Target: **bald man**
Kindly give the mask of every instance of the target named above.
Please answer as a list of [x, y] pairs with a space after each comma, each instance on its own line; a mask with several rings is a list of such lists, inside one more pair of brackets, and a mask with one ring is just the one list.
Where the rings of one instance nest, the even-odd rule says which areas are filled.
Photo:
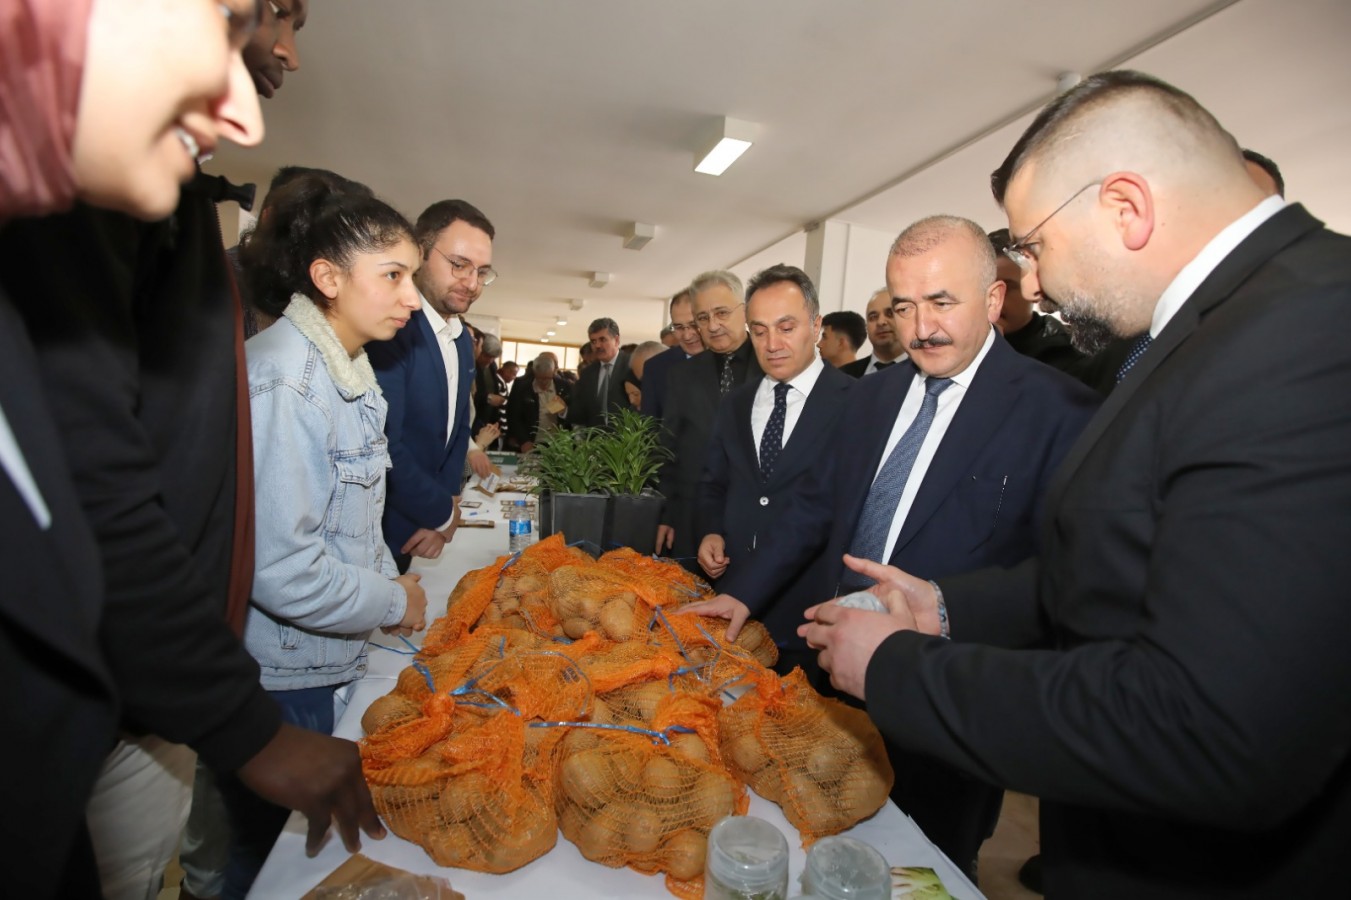
[[1110, 72], [1088, 78], [1041, 112], [991, 179], [996, 198], [1006, 211], [1026, 294], [1054, 297], [1080, 344], [1137, 336], [1110, 397], [1069, 454], [1047, 498], [1040, 557], [1012, 570], [991, 570], [927, 582], [886, 566], [853, 563], [890, 607], [887, 614], [820, 606], [803, 632], [838, 686], [868, 700], [869, 712], [889, 739], [978, 776], [1040, 797], [1046, 897], [1252, 898], [1345, 896], [1344, 855], [1351, 837], [1351, 607], [1346, 598], [1351, 576], [1351, 349], [1344, 332], [1351, 302], [1351, 241], [1253, 183], [1234, 139], [1188, 94], [1136, 72]]

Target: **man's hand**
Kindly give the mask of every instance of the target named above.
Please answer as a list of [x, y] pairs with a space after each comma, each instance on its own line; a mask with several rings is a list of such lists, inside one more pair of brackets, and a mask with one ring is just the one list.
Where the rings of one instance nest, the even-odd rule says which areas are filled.
[[407, 597], [405, 614], [398, 626], [420, 632], [425, 626], [425, 617], [427, 602], [426, 595], [419, 583], [420, 575], [413, 573], [408, 573], [395, 579], [405, 590]]
[[427, 559], [435, 559], [439, 557], [443, 549], [447, 539], [441, 532], [424, 528], [420, 528], [411, 536], [402, 548], [401, 553]]
[[462, 521], [462, 512], [459, 503], [459, 498], [456, 498], [454, 513], [450, 524], [443, 530], [440, 533], [444, 539], [445, 543], [450, 543]]
[[374, 839], [382, 839], [386, 832], [378, 818], [362, 773], [360, 755], [354, 743], [283, 723], [276, 736], [238, 770], [238, 777], [247, 787], [265, 800], [303, 813], [309, 821], [306, 851], [311, 858], [318, 853], [332, 820], [336, 819], [339, 833], [348, 852], [355, 853], [360, 849], [359, 829]]
[[889, 636], [898, 631], [914, 628], [914, 622], [904, 601], [896, 591], [881, 598], [892, 612], [880, 613], [839, 606], [832, 601], [809, 608], [806, 613], [809, 623], [798, 627], [798, 634], [805, 639], [810, 647], [819, 650], [818, 664], [831, 675], [831, 684], [864, 701], [867, 667], [878, 646]]
[[937, 609], [937, 597], [932, 584], [894, 567], [855, 557], [846, 554], [843, 559], [847, 567], [860, 574], [877, 582], [869, 591], [875, 595], [895, 613], [900, 612], [893, 607], [894, 602], [903, 602], [908, 608], [908, 617], [912, 618], [914, 624], [907, 626], [926, 634], [936, 636], [940, 635], [940, 621]]
[[700, 565], [709, 577], [715, 579], [720, 577], [725, 571], [730, 561], [725, 555], [725, 542], [722, 535], [710, 534], [705, 536], [699, 547], [697, 558]]
[[489, 476], [494, 470], [493, 464], [485, 452], [481, 447], [475, 446], [470, 449], [468, 456], [468, 461], [472, 472], [481, 479]]
[[671, 526], [665, 525], [660, 525], [657, 532], [656, 539], [655, 553], [659, 555], [666, 549], [672, 548], [674, 537], [674, 530]]
[[491, 423], [481, 428], [474, 440], [475, 445], [484, 451], [490, 446], [501, 436], [501, 426], [497, 423]]
[[527, 441], [521, 445], [520, 449], [520, 453], [524, 454], [530, 452], [534, 449], [535, 443], [532, 441]]
[[503, 395], [492, 393], [487, 396], [488, 402], [491, 406], [500, 408], [507, 403], [507, 397]]
[[691, 614], [728, 619], [729, 623], [726, 632], [726, 641], [733, 642], [749, 617], [750, 611], [744, 603], [727, 594], [720, 594], [711, 599], [682, 607], [678, 610], [678, 614]]

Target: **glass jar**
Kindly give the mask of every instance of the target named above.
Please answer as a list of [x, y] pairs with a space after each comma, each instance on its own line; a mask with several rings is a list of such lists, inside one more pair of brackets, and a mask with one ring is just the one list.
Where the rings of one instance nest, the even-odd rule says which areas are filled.
[[808, 853], [802, 880], [804, 892], [826, 900], [891, 900], [891, 875], [889, 865], [877, 850], [865, 843], [848, 837], [833, 836], [822, 839], [812, 846]]
[[705, 900], [786, 900], [788, 892], [788, 864], [789, 848], [785, 836], [770, 823], [758, 818], [746, 816], [729, 816], [720, 821], [710, 832], [705, 875]]

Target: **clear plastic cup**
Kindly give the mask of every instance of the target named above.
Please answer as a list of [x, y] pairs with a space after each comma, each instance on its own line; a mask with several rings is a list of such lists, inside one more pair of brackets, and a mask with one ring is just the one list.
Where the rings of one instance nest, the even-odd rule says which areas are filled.
[[729, 816], [720, 821], [712, 830], [709, 837], [705, 877], [705, 900], [787, 900], [789, 847], [785, 836], [770, 823], [758, 818], [746, 816]]
[[808, 853], [802, 880], [804, 892], [826, 900], [888, 900], [891, 896], [891, 877], [889, 865], [877, 850], [865, 843], [848, 837], [833, 836], [822, 839], [812, 846]]

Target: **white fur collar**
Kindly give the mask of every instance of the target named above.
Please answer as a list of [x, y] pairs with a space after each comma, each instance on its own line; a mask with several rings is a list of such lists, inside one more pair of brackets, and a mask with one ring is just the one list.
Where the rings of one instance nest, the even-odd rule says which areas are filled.
[[297, 292], [293, 296], [283, 315], [318, 349], [333, 382], [345, 399], [352, 400], [369, 391], [382, 394], [364, 347], [354, 358], [349, 356], [323, 312], [311, 299]]

